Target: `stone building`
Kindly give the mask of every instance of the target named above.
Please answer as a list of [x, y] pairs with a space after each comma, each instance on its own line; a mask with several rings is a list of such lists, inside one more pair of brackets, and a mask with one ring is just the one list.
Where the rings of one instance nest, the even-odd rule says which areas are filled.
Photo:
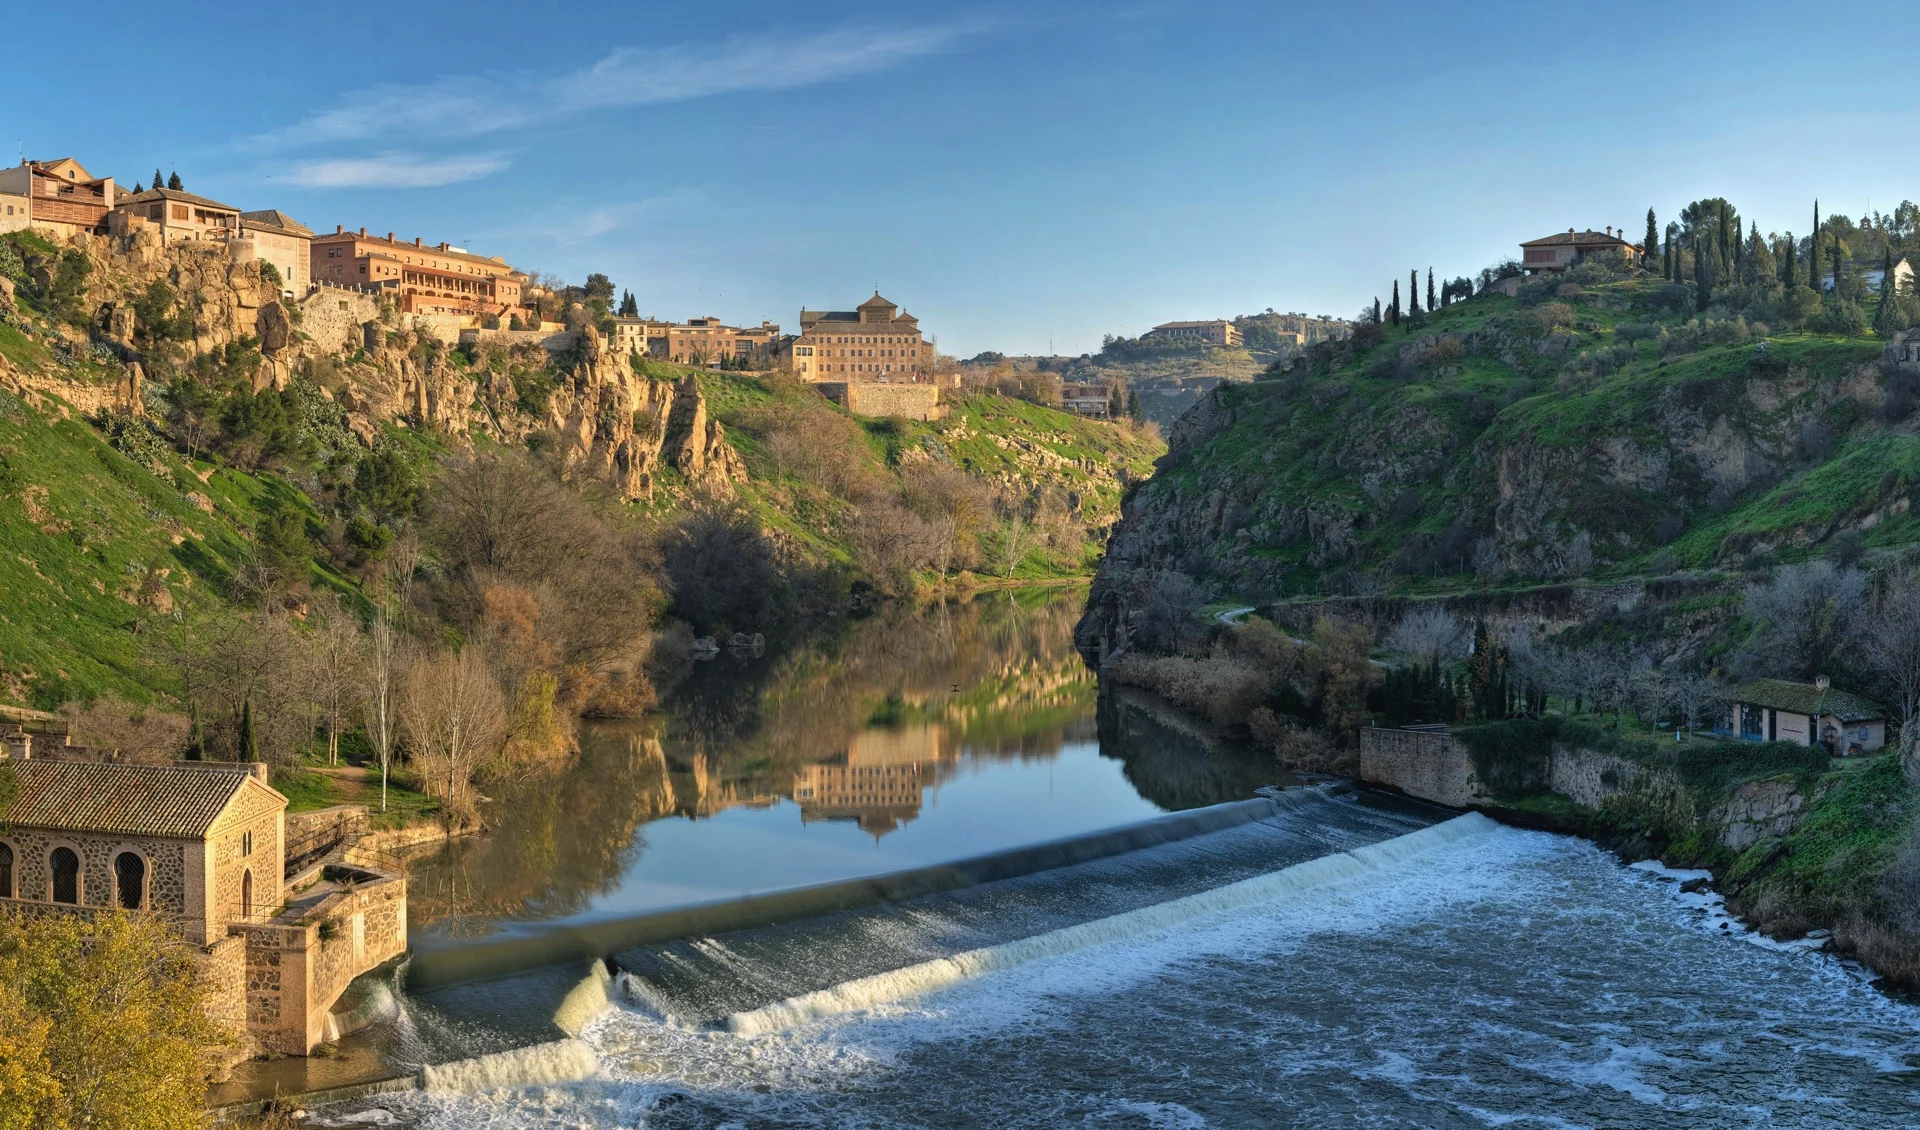
[[781, 359], [787, 361], [798, 378], [811, 382], [838, 382], [931, 383], [932, 350], [924, 340], [917, 320], [877, 293], [853, 311], [800, 311], [800, 336], [784, 340], [779, 347]]
[[1181, 341], [1197, 341], [1207, 345], [1222, 347], [1237, 347], [1243, 343], [1242, 330], [1232, 322], [1223, 318], [1198, 321], [1177, 321], [1159, 324], [1143, 336], [1150, 339]]
[[1920, 327], [1896, 333], [1883, 349], [1883, 360], [1903, 372], [1920, 373]]
[[770, 364], [776, 343], [781, 339], [780, 326], [764, 320], [759, 327], [736, 327], [723, 324], [718, 317], [710, 316], [689, 319], [686, 323], [673, 323], [651, 318], [616, 316], [608, 344], [618, 354], [636, 353], [697, 367], [714, 367], [743, 360], [755, 364]]
[[310, 288], [312, 231], [277, 209], [242, 212], [239, 217], [241, 237], [255, 244], [255, 257], [273, 265], [280, 277], [283, 293], [293, 297], [304, 296]]
[[1529, 274], [1556, 273], [1568, 269], [1585, 256], [1597, 253], [1618, 253], [1631, 262], [1640, 256], [1640, 248], [1625, 239], [1624, 228], [1618, 233], [1609, 225], [1604, 233], [1587, 230], [1583, 232], [1570, 228], [1565, 232], [1522, 243], [1522, 266]]
[[231, 240], [239, 235], [241, 224], [239, 209], [198, 195], [178, 190], [162, 188], [147, 190], [121, 199], [112, 209], [117, 213], [144, 219], [147, 225], [159, 231], [163, 240], [169, 242], [185, 239]]
[[1811, 684], [1774, 679], [1756, 679], [1727, 688], [1728, 707], [1712, 731], [1718, 736], [1747, 741], [1785, 741], [1803, 745], [1822, 745], [1834, 756], [1855, 756], [1882, 748], [1886, 740], [1887, 709], [1870, 700], [1832, 687], [1824, 675]]
[[107, 216], [122, 196], [112, 178], [95, 178], [73, 158], [64, 158], [50, 162], [25, 161], [20, 165], [0, 171], [0, 230], [14, 230], [30, 226], [62, 238], [81, 232], [104, 232]]
[[142, 765], [33, 757], [24, 745], [5, 761], [17, 780], [16, 797], [0, 811], [0, 909], [25, 914], [93, 914], [114, 910], [162, 916], [204, 954], [214, 991], [210, 1007], [261, 1051], [304, 1055], [339, 1032], [329, 1008], [353, 977], [405, 952], [405, 879], [336, 864], [314, 863], [290, 874], [286, 845], [286, 798], [267, 784], [265, 766], [198, 762]]
[[311, 281], [374, 288], [391, 293], [399, 313], [454, 315], [477, 323], [502, 318], [521, 305], [527, 277], [500, 258], [478, 256], [444, 242], [427, 246], [419, 236], [410, 243], [396, 239], [393, 232], [383, 237], [369, 235], [364, 227], [353, 233], [337, 226], [335, 234], [314, 237], [310, 245]]

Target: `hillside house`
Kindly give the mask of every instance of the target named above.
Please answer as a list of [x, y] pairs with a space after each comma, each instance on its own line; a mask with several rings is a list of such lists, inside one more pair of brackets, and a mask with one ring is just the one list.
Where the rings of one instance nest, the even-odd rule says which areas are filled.
[[1570, 228], [1565, 232], [1522, 243], [1522, 267], [1530, 274], [1562, 272], [1589, 255], [1611, 252], [1620, 254], [1632, 263], [1640, 256], [1640, 248], [1626, 240], [1623, 228], [1618, 234], [1610, 225], [1604, 232], [1580, 231]]
[[1883, 359], [1903, 372], [1920, 373], [1920, 327], [1896, 333], [1883, 349]]
[[241, 212], [239, 219], [241, 238], [255, 243], [254, 257], [273, 265], [280, 277], [283, 294], [293, 297], [304, 296], [310, 288], [311, 248], [314, 232], [278, 209]]
[[108, 215], [123, 194], [117, 190], [113, 178], [95, 178], [73, 158], [64, 158], [50, 162], [25, 161], [20, 165], [0, 171], [0, 231], [32, 227], [62, 238], [81, 232], [103, 232]]
[[1773, 679], [1757, 679], [1728, 688], [1729, 707], [1712, 732], [1723, 737], [1749, 741], [1781, 741], [1824, 746], [1833, 756], [1855, 756], [1881, 748], [1885, 745], [1887, 712], [1880, 705], [1862, 697], [1833, 688], [1824, 676], [1810, 684]]
[[404, 952], [406, 946], [405, 879], [366, 870], [296, 859], [297, 872], [287, 866], [286, 798], [267, 784], [265, 765], [190, 762], [144, 765], [34, 757], [31, 742], [20, 742], [0, 761], [16, 775], [16, 796], [0, 809], [0, 910], [27, 915], [61, 914], [89, 916], [114, 910], [162, 916], [204, 956], [212, 988], [211, 1012], [244, 1033], [257, 1051], [304, 1055], [339, 1032], [329, 1010], [351, 979]]
[[169, 242], [185, 239], [208, 239], [226, 241], [237, 237], [241, 228], [240, 209], [181, 190], [160, 188], [147, 190], [124, 198], [113, 207], [116, 213], [144, 220], [147, 225], [159, 231], [163, 240]]
[[1063, 382], [1061, 389], [1062, 402], [1061, 407], [1065, 410], [1083, 416], [1105, 419], [1110, 413], [1110, 394], [1107, 385], [1097, 383]]

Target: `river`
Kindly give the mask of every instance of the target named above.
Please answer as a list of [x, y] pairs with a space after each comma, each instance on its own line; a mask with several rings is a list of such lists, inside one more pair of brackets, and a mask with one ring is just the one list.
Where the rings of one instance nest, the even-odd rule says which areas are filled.
[[1682, 894], [1679, 874], [1625, 865], [1588, 843], [1287, 779], [1261, 754], [1204, 738], [1143, 702], [1099, 691], [1069, 646], [1076, 596], [994, 595], [966, 605], [894, 611], [766, 656], [721, 656], [672, 691], [661, 719], [591, 729], [576, 767], [494, 787], [491, 837], [452, 845], [416, 870], [410, 907], [417, 946], [427, 956], [791, 887], [941, 862], [1286, 788], [1261, 819], [1154, 847], [895, 903], [621, 949], [610, 980], [574, 966], [414, 996], [384, 1035], [349, 1038], [348, 1055], [425, 1073], [427, 1091], [368, 1097], [315, 1110], [315, 1125], [446, 1127], [1670, 1127], [1920, 1126], [1920, 1009], [1881, 994], [1858, 970], [1808, 945], [1780, 945], [1745, 932], [1708, 893]]

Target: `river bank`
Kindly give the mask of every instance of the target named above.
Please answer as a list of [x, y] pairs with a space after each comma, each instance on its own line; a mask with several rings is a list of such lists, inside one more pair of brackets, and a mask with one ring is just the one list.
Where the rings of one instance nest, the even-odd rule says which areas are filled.
[[1654, 742], [1580, 722], [1550, 719], [1486, 724], [1443, 732], [1367, 729], [1361, 733], [1361, 779], [1452, 807], [1476, 809], [1512, 825], [1585, 837], [1630, 862], [1645, 860], [1708, 872], [1731, 912], [1775, 940], [1823, 935], [1834, 953], [1858, 960], [1896, 990], [1920, 990], [1920, 931], [1915, 931], [1910, 877], [1915, 801], [1897, 754], [1830, 760], [1824, 751], [1788, 743]]

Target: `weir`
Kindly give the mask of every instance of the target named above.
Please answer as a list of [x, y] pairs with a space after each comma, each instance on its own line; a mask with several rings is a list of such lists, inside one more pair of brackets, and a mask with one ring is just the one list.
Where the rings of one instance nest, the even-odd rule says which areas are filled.
[[416, 992], [505, 976], [546, 966], [603, 959], [626, 949], [684, 938], [757, 928], [864, 906], [891, 903], [1068, 866], [1199, 836], [1270, 817], [1301, 802], [1296, 790], [1279, 794], [1280, 800], [1263, 797], [1172, 813], [1143, 822], [952, 862], [686, 908], [590, 923], [524, 927], [529, 933], [470, 941], [416, 953], [407, 967], [406, 988]]

